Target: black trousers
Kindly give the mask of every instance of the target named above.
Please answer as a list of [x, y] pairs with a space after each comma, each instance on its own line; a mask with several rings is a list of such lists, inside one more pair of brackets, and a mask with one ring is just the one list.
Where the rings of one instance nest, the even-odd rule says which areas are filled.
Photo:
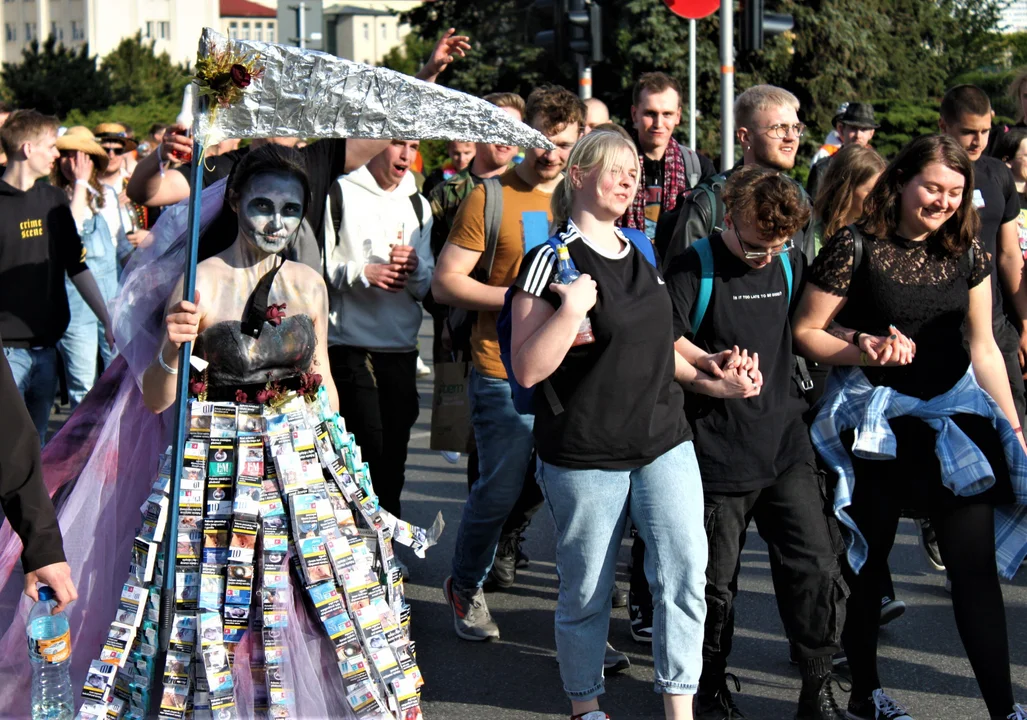
[[827, 513], [828, 500], [824, 479], [811, 460], [800, 463], [783, 473], [773, 486], [745, 493], [721, 494], [706, 492], [704, 517], [709, 546], [706, 593], [707, 611], [703, 649], [703, 668], [699, 691], [715, 692], [721, 687], [733, 641], [734, 621], [734, 600], [737, 595], [741, 555], [750, 521], [755, 520], [760, 535], [768, 545], [771, 573], [779, 610], [786, 632], [801, 660], [828, 658], [839, 650], [848, 590], [842, 577], [838, 559], [842, 543], [834, 518]]
[[1019, 345], [1019, 335], [1008, 319], [1004, 318], [1001, 323], [995, 323], [993, 330], [997, 344], [1003, 357], [1004, 362], [1014, 403], [1021, 426], [1025, 423], [1025, 411], [1027, 411], [1027, 397], [1025, 397], [1025, 385], [1018, 355]]
[[417, 352], [376, 352], [349, 346], [333, 346], [328, 348], [330, 368], [339, 394], [340, 410], [348, 431], [352, 432], [370, 469], [372, 484], [382, 507], [401, 518], [400, 496], [405, 482], [405, 467], [411, 430], [419, 415], [419, 396], [416, 385], [416, 366]]
[[[533, 450], [526, 472], [521, 492], [502, 529], [502, 536], [525, 531], [532, 517], [542, 506], [544, 499], [540, 488], [536, 480], [536, 454]], [[468, 456], [467, 477], [469, 491], [480, 476], [478, 461], [477, 447], [473, 445]]]
[[[1012, 502], [1012, 491], [1001, 446], [996, 432], [985, 418], [956, 415], [955, 422], [985, 454], [995, 472], [995, 486], [980, 495], [959, 498], [942, 486], [940, 466], [934, 452], [936, 433], [920, 420], [908, 417], [894, 418], [889, 422], [897, 438], [897, 458], [891, 461], [868, 460], [852, 457], [856, 480], [849, 513], [869, 545], [867, 559], [857, 576], [845, 563], [846, 577], [851, 588], [843, 639], [852, 675], [854, 697], [866, 697], [882, 685], [876, 668], [880, 610], [880, 575], [887, 570], [887, 558], [894, 543], [899, 517], [905, 510], [930, 517], [952, 587], [952, 600], [957, 628], [992, 718], [1006, 718], [1013, 706], [1006, 618], [995, 558], [994, 504]], [[841, 434], [844, 447], [852, 447], [852, 431]]]

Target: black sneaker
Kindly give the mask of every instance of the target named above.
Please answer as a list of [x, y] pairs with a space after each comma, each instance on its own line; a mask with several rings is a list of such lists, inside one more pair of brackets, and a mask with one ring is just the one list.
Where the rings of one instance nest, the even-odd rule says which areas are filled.
[[604, 659], [604, 672], [611, 674], [625, 670], [630, 667], [630, 661], [627, 655], [618, 651], [607, 641]]
[[498, 627], [491, 617], [481, 588], [476, 588], [472, 590], [464, 590], [454, 585], [451, 577], [447, 577], [444, 582], [443, 589], [448, 603], [452, 611], [455, 633], [462, 639], [473, 641], [485, 641], [494, 639], [498, 640], [500, 636]]
[[881, 597], [881, 611], [879, 625], [883, 626], [903, 615], [906, 609], [906, 605], [903, 601], [894, 599], [888, 596]]
[[873, 691], [871, 696], [862, 698], [850, 697], [846, 717], [850, 720], [913, 720], [904, 707], [886, 695], [882, 688], [878, 688]]
[[800, 694], [796, 720], [845, 720], [846, 715], [838, 705], [833, 693], [833, 685], [837, 684], [842, 691], [848, 691], [852, 688], [832, 673], [828, 673], [821, 678], [804, 682]]
[[522, 544], [524, 540], [524, 536], [518, 535], [516, 555], [516, 569], [523, 569], [528, 567], [530, 562], [530, 557], [522, 550]]
[[701, 691], [696, 695], [695, 704], [695, 720], [747, 720], [735, 703], [727, 685], [727, 680], [732, 679], [736, 687], [736, 691], [740, 691], [740, 683], [735, 675], [726, 672], [722, 686], [713, 695]]
[[935, 570], [941, 571], [945, 571], [945, 566], [941, 556], [937, 541], [937, 536], [929, 519], [922, 519], [918, 521], [921, 532], [921, 545], [929, 563]]
[[497, 549], [492, 567], [484, 585], [486, 590], [506, 589], [515, 585], [516, 577], [517, 548], [519, 541], [519, 536], [515, 534], [501, 536]]
[[628, 603], [631, 635], [635, 641], [642, 643], [652, 643], [653, 610], [651, 596], [648, 592], [644, 593], [644, 597], [639, 597], [640, 593], [630, 591]]

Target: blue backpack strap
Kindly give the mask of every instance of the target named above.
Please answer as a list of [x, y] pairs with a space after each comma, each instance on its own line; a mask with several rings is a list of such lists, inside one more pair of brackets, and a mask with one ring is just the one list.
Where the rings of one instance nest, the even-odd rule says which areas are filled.
[[655, 250], [653, 242], [641, 231], [634, 228], [620, 228], [622, 233], [648, 261], [652, 265], [656, 268], [657, 264]]
[[692, 309], [690, 320], [692, 335], [695, 337], [702, 322], [712, 296], [714, 272], [714, 260], [711, 246], [708, 238], [704, 237], [696, 241], [692, 246], [699, 255], [701, 274], [699, 290], [695, 304]]
[[788, 253], [783, 253], [778, 256], [785, 277], [787, 289], [787, 306], [790, 307], [792, 297], [793, 283], [793, 271], [791, 265], [791, 259]]

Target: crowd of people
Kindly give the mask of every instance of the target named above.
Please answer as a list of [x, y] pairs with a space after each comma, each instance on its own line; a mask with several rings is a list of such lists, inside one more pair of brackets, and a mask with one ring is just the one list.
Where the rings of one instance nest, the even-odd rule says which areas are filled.
[[[195, 299], [182, 301], [180, 283], [165, 301], [164, 336], [140, 383], [147, 408], [158, 414], [174, 404], [181, 343], [219, 366], [257, 295], [286, 318], [274, 326], [294, 368], [318, 373], [361, 449], [382, 507], [401, 518], [407, 449], [418, 414], [419, 331], [426, 309], [434, 319], [433, 361], [469, 361], [468, 489], [444, 592], [456, 635], [471, 642], [499, 639], [484, 591], [511, 587], [528, 560], [520, 545], [535, 512], [545, 505], [555, 524], [559, 592], [555, 620], [559, 673], [575, 720], [603, 720], [604, 675], [629, 663], [607, 640], [611, 607], [628, 605], [633, 639], [652, 645], [655, 684], [668, 718], [740, 719], [730, 667], [742, 550], [752, 520], [766, 543], [781, 618], [802, 682], [795, 716], [801, 720], [911, 720], [914, 714], [888, 693], [877, 666], [877, 628], [903, 614], [887, 565], [900, 516], [916, 518], [931, 565], [946, 572], [958, 630], [991, 719], [1026, 720], [1027, 709], [1015, 703], [1000, 577], [1014, 574], [1027, 554], [1027, 448], [1023, 433], [1027, 355], [1027, 128], [995, 128], [988, 94], [967, 84], [945, 93], [936, 135], [915, 138], [889, 161], [874, 150], [875, 109], [862, 101], [842, 106], [803, 187], [792, 178], [805, 128], [798, 99], [784, 88], [758, 84], [740, 93], [733, 107], [742, 159], [726, 172], [673, 136], [681, 120], [681, 87], [664, 72], [639, 77], [621, 127], [604, 104], [547, 84], [527, 96], [498, 91], [483, 98], [546, 137], [550, 150], [453, 141], [444, 165], [425, 179], [417, 175], [418, 140], [272, 139], [209, 148], [202, 174], [205, 187], [227, 178], [226, 211], [205, 232]], [[37, 538], [60, 545], [56, 522], [40, 492], [40, 456], [62, 371], [73, 411], [117, 352], [109, 311], [122, 272], [164, 210], [189, 196], [192, 146], [184, 127], [154, 126], [142, 143], [123, 124], [60, 128], [56, 120], [24, 108], [9, 114], [0, 131], [7, 163], [0, 185], [0, 332], [12, 378], [0, 377], [6, 403], [16, 387], [28, 412], [2, 418], [0, 437], [16, 442], [28, 421], [39, 436], [32, 455], [0, 473], [5, 514], [25, 541], [26, 592], [48, 582], [63, 604], [76, 599], [69, 567]], [[270, 363], [252, 358], [222, 374], [223, 385], [245, 395], [263, 384]], [[449, 32], [419, 76], [432, 83], [467, 41]], [[619, 548], [632, 535], [628, 597], [615, 583]], [[853, 690], [844, 709], [836, 698], [837, 667], [848, 664]], [[1012, 92], [1027, 107], [1026, 73]]]

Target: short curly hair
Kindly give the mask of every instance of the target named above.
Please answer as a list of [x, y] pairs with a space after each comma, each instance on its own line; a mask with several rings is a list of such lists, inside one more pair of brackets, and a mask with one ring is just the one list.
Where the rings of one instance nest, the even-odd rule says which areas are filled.
[[723, 191], [723, 200], [727, 214], [757, 229], [759, 236], [765, 239], [791, 237], [809, 221], [811, 210], [808, 200], [798, 184], [778, 171], [754, 165], [741, 167], [730, 175]]
[[547, 84], [533, 90], [527, 100], [524, 121], [533, 126], [536, 118], [540, 118], [541, 122], [540, 128], [546, 133], [552, 134], [573, 123], [578, 123], [579, 130], [583, 128], [586, 115], [585, 104], [578, 96], [563, 87]]

